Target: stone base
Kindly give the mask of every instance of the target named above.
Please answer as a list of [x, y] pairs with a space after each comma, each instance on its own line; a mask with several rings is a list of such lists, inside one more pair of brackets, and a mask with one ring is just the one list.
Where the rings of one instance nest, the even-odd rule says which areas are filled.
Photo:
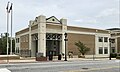
[[36, 57], [36, 61], [47, 61], [47, 57]]

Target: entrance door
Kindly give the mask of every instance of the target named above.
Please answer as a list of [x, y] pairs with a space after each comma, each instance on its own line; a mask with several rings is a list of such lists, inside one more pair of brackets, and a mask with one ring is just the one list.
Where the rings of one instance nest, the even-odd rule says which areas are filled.
[[62, 39], [62, 34], [52, 33], [47, 33], [46, 36], [46, 54], [48, 57], [50, 52], [51, 53], [55, 56], [59, 55], [60, 53], [60, 43]]
[[38, 40], [36, 40], [35, 43], [36, 43], [35, 48], [35, 57], [38, 52]]
[[58, 40], [47, 40], [46, 43], [46, 51], [47, 49], [46, 53], [48, 53], [45, 55], [49, 56], [49, 53], [52, 52], [54, 56], [58, 56], [60, 53], [60, 41]]

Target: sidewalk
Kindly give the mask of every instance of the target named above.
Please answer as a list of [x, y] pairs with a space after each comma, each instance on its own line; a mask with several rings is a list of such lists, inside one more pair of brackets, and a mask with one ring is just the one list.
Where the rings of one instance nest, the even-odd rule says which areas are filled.
[[[84, 61], [97, 60], [109, 60], [109, 58], [93, 58], [95, 59], [91, 58], [68, 58], [68, 60], [73, 61]], [[112, 60], [115, 60], [117, 58], [112, 58]]]
[[[68, 61], [84, 61], [97, 60], [109, 60], [109, 58], [93, 58], [95, 59], [91, 58], [67, 58]], [[113, 58], [110, 60], [115, 60], [117, 58]], [[63, 58], [62, 60], [64, 60]]]
[[[8, 60], [10, 64], [11, 63], [29, 63], [42, 62], [49, 62], [49, 60], [47, 61], [36, 61], [36, 60], [32, 58], [30, 59], [29, 57], [28, 59], [24, 59], [14, 60]], [[67, 58], [67, 61], [92, 61], [94, 59], [91, 58], [92, 59], [80, 58]], [[95, 58], [94, 61], [103, 60], [109, 60], [109, 58], [97, 58], [96, 60]], [[63, 57], [62, 60], [54, 59], [53, 58], [52, 62], [60, 62], [64, 61]], [[0, 60], [0, 64], [6, 64], [7, 62], [7, 60]], [[112, 60], [115, 60], [115, 58], [112, 58]], [[50, 60], [50, 62], [51, 62], [51, 61]]]
[[21, 59], [23, 60], [20, 59], [18, 60], [0, 60], [0, 64], [6, 64], [7, 62], [12, 63], [29, 63], [38, 62], [34, 60], [36, 59]]

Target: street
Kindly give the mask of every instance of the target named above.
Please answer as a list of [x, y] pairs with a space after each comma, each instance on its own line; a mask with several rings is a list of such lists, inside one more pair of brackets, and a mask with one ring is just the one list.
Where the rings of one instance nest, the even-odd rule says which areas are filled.
[[108, 60], [93, 60], [95, 61], [89, 60], [82, 60], [80, 61], [54, 61], [56, 62], [51, 61], [45, 62], [29, 63], [20, 63], [4, 64], [0, 64], [0, 68], [6, 68], [12, 72], [120, 72], [120, 61], [118, 60], [110, 60], [112, 61]]

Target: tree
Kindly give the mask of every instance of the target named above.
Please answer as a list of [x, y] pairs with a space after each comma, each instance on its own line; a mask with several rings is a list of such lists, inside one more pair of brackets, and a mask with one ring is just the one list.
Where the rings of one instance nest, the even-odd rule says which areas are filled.
[[[7, 54], [7, 32], [6, 34], [5, 32], [3, 36], [1, 33], [0, 44], [0, 54]], [[12, 49], [14, 53], [15, 51], [15, 39], [13, 37], [12, 44]], [[10, 46], [11, 48], [10, 43], [11, 45], [10, 36], [9, 38], [8, 36], [9, 49], [9, 54], [10, 52]], [[9, 33], [8, 35], [9, 36]]]
[[77, 48], [79, 51], [83, 56], [89, 51], [90, 51], [90, 48], [86, 47], [86, 45], [79, 41], [77, 42], [75, 42], [75, 44], [77, 47]]

